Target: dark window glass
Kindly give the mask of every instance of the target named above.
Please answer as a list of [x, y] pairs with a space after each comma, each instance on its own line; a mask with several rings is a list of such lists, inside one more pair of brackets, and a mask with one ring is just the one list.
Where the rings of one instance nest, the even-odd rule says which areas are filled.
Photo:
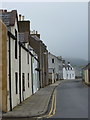
[[29, 53], [27, 51], [27, 62], [29, 65]]
[[54, 59], [52, 59], [52, 63], [54, 63]]
[[68, 69], [69, 71], [69, 66]]
[[28, 74], [28, 89], [29, 87], [29, 72]]
[[16, 89], [16, 94], [18, 94], [18, 73], [16, 71], [15, 75], [15, 79]]
[[25, 90], [25, 75], [26, 74], [22, 73], [22, 88], [24, 92]]

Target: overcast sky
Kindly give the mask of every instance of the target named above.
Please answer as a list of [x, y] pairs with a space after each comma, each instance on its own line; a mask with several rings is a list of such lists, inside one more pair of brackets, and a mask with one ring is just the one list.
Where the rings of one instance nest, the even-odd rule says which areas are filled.
[[88, 3], [84, 2], [71, 2], [73, 3], [67, 2], [58, 2], [54, 3], [50, 2], [42, 3], [38, 2], [40, 3], [25, 3], [21, 2], [23, 3], [5, 3], [1, 4], [3, 5], [2, 7], [9, 10], [17, 9], [19, 13], [25, 16], [25, 20], [26, 19], [31, 21], [31, 30], [37, 30], [40, 32], [41, 36], [41, 38], [47, 46], [49, 51], [53, 54], [57, 56], [79, 58], [88, 59]]

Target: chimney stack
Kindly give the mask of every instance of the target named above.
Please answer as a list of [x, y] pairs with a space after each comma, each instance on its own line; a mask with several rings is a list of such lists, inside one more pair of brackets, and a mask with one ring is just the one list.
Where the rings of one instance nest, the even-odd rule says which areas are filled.
[[0, 9], [0, 13], [3, 13], [3, 9]]
[[24, 21], [24, 16], [22, 16], [22, 21]]
[[35, 30], [33, 30], [33, 34], [35, 34]]
[[38, 31], [36, 31], [36, 34], [38, 34]]
[[21, 14], [19, 14], [19, 21], [21, 21]]
[[7, 10], [4, 10], [4, 12], [7, 12]]

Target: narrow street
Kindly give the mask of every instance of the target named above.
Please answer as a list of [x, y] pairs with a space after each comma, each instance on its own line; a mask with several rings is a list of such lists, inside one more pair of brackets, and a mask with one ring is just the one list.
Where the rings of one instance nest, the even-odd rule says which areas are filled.
[[[46, 115], [46, 117], [40, 116], [42, 117], [28, 118], [22, 118], [14, 119], [14, 118], [11, 120], [22, 120], [20, 119], [25, 120], [48, 120], [46, 119], [53, 120], [57, 120], [59, 118], [61, 120], [62, 118], [62, 120], [66, 119], [68, 120], [67, 118], [71, 119], [75, 118], [78, 119], [76, 118], [81, 118], [83, 120], [87, 120], [88, 116], [88, 89], [89, 89], [84, 83], [83, 84], [81, 80], [64, 80], [66, 81], [62, 81], [60, 85], [59, 84], [54, 93], [54, 97], [52, 99], [56, 98], [56, 102], [55, 100], [51, 100], [54, 101], [54, 106], [52, 111], [55, 111], [52, 114], [52, 115]], [[50, 114], [50, 112], [48, 113]], [[9, 120], [8, 118], [7, 120]]]
[[27, 1], [23, 2], [21, 1], [19, 5], [17, 1], [13, 2], [15, 3], [2, 0], [1, 2], [0, 15], [0, 77], [0, 120], [74, 120], [88, 120], [89, 116], [89, 99], [90, 75], [90, 57], [87, 48], [89, 47], [90, 31], [90, 2], [86, 0], [85, 2], [79, 2], [75, 0], [73, 2], [69, 0], [56, 0], [55, 2], [52, 0], [41, 2], [37, 0], [35, 3]]
[[81, 80], [67, 80], [66, 82], [62, 82], [57, 88], [56, 103], [56, 110], [55, 115], [50, 118], [55, 118], [53, 119], [58, 118], [88, 118], [88, 88], [87, 86], [83, 84]]

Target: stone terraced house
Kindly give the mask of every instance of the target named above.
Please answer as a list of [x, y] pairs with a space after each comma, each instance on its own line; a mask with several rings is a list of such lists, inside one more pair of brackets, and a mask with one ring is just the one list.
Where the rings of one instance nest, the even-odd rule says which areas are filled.
[[[4, 75], [2, 75], [2, 79], [0, 79], [2, 82], [2, 109], [5, 113], [6, 112], [10, 110], [20, 103], [19, 96], [19, 48], [18, 41], [19, 43], [18, 30], [18, 20], [17, 11], [15, 10], [10, 11], [12, 12], [7, 12], [7, 10], [1, 10], [0, 13], [0, 19], [1, 19], [3, 23], [2, 23], [4, 27], [3, 26], [2, 32], [4, 29], [3, 35], [5, 31], [6, 34], [5, 37], [2, 37], [2, 41], [4, 41], [2, 52], [2, 62], [4, 59], [5, 64], [2, 63], [3, 67], [2, 65], [2, 74], [4, 71]], [[6, 28], [6, 29], [3, 28], [7, 27]]]
[[[23, 19], [20, 21], [18, 21], [18, 15], [16, 10], [9, 11], [9, 12], [6, 10], [0, 10], [0, 39], [0, 73], [1, 71], [0, 78], [0, 110], [4, 112], [12, 111], [13, 108], [29, 97], [33, 94], [38, 90], [39, 90], [39, 74], [38, 69], [39, 63], [37, 53], [36, 55], [35, 51], [32, 52], [30, 44], [30, 21], [24, 21], [24, 19]], [[22, 15], [21, 17], [23, 18]]]

